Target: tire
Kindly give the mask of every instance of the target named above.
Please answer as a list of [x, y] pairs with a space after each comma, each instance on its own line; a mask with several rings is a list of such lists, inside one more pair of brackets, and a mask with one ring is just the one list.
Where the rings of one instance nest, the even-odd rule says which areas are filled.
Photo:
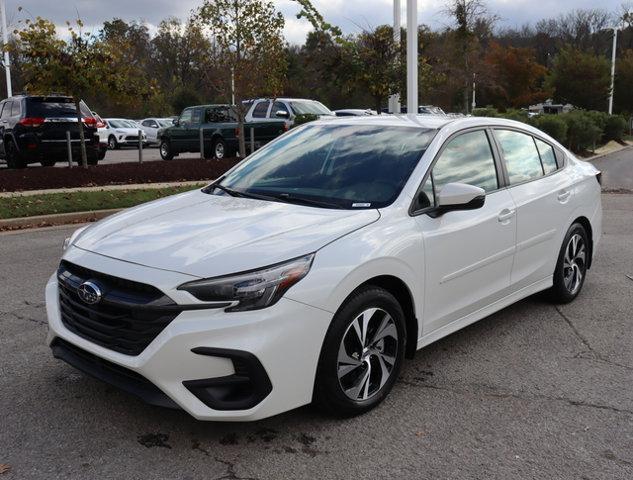
[[589, 237], [584, 227], [578, 223], [574, 223], [567, 232], [559, 253], [553, 279], [553, 286], [548, 292], [550, 300], [555, 303], [562, 304], [570, 303], [578, 296], [583, 287], [586, 275], [590, 252], [589, 245]]
[[88, 157], [87, 160], [87, 164], [93, 166], [94, 166], [98, 165], [98, 161], [99, 161], [98, 157], [94, 156], [96, 157]]
[[112, 135], [108, 138], [108, 148], [111, 150], [116, 150], [120, 149], [120, 145], [118, 143], [116, 139], [117, 138]]
[[172, 151], [170, 143], [166, 140], [162, 140], [159, 146], [159, 151], [160, 155], [163, 160], [171, 160], [175, 157]]
[[21, 169], [26, 168], [27, 164], [18, 151], [13, 141], [9, 140], [5, 143], [6, 153], [6, 157], [7, 167], [13, 169]]
[[51, 167], [55, 165], [57, 161], [53, 160], [44, 160], [39, 163], [43, 166], [41, 167]]
[[[325, 338], [318, 365], [313, 400], [316, 406], [332, 414], [340, 416], [350, 416], [362, 414], [374, 408], [386, 398], [397, 378], [404, 358], [406, 339], [406, 326], [404, 312], [395, 297], [385, 290], [374, 286], [366, 286], [356, 291], [344, 303], [334, 317]], [[376, 339], [378, 332], [382, 332], [383, 337]], [[361, 347], [361, 338], [366, 339]]]
[[217, 159], [223, 159], [227, 157], [228, 150], [226, 142], [221, 138], [216, 138], [213, 143], [211, 152], [213, 157]]

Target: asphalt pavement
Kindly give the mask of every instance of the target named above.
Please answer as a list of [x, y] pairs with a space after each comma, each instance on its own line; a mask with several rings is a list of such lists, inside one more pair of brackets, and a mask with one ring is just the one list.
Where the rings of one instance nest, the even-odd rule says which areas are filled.
[[0, 479], [294, 479], [633, 479], [633, 321], [633, 195], [604, 195], [604, 236], [581, 296], [571, 305], [555, 306], [535, 295], [426, 348], [407, 363], [390, 397], [376, 410], [354, 419], [334, 419], [306, 407], [258, 423], [230, 424], [199, 422], [182, 412], [151, 407], [54, 359], [44, 343], [46, 328], [43, 285], [58, 263], [63, 240], [75, 227], [45, 229], [0, 235], [0, 463], [11, 467]]

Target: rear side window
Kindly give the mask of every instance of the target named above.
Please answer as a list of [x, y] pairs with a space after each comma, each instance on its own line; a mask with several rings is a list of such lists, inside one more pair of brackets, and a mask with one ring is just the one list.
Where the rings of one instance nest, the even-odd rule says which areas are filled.
[[13, 101], [12, 104], [11, 112], [11, 116], [19, 116], [21, 112], [21, 102], [19, 101]]
[[[2, 102], [4, 103], [0, 104], [0, 118], [5, 118], [5, 106], [9, 105], [8, 104], [8, 102]], [[8, 106], [6, 110], [10, 110], [10, 106]]]
[[462, 134], [448, 142], [434, 166], [432, 172], [435, 194], [439, 193], [444, 186], [449, 183], [464, 183], [482, 188], [487, 192], [498, 190], [498, 179], [492, 151], [488, 137], [485, 131], [481, 130]]
[[555, 171], [558, 169], [555, 152], [552, 146], [540, 140], [535, 138], [535, 142], [540, 156], [544, 171], [546, 175]]
[[505, 130], [496, 130], [495, 133], [500, 144], [508, 173], [510, 184], [513, 185], [541, 177], [544, 173], [539, 154], [534, 140], [532, 136], [515, 131]]
[[255, 107], [252, 114], [253, 118], [265, 118], [270, 104], [270, 101], [263, 101], [259, 103], [258, 103]]

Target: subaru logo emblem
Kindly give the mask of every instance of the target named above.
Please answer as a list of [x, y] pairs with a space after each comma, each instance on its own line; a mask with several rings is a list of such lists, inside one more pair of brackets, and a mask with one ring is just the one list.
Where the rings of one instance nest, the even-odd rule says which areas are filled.
[[79, 286], [77, 290], [78, 295], [81, 300], [85, 303], [91, 305], [98, 303], [102, 297], [102, 293], [98, 285], [90, 281], [86, 281]]

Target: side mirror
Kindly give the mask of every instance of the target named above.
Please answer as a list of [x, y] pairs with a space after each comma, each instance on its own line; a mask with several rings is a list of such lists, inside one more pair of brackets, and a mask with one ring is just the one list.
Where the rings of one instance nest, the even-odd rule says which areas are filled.
[[284, 110], [278, 110], [275, 114], [276, 117], [279, 118], [289, 118], [290, 116], [288, 112]]
[[433, 212], [433, 217], [439, 216], [451, 211], [475, 210], [484, 207], [486, 195], [482, 188], [471, 185], [460, 183], [449, 183], [442, 188], [437, 197], [437, 206]]

